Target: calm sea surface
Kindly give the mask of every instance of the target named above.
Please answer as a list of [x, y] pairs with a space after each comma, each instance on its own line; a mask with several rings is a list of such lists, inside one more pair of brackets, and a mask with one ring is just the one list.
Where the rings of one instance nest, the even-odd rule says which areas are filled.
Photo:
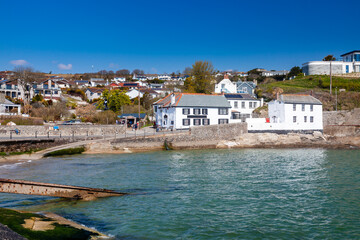
[[360, 150], [286, 149], [248, 149], [246, 150], [216, 150], [176, 151], [115, 155], [80, 155], [68, 157], [52, 158], [22, 164], [0, 165], [0, 177], [21, 179], [73, 185], [106, 188], [133, 193], [128, 196], [107, 198], [89, 202], [73, 201], [51, 198], [0, 193], [0, 207], [5, 207], [33, 211], [51, 211], [121, 239], [360, 239]]

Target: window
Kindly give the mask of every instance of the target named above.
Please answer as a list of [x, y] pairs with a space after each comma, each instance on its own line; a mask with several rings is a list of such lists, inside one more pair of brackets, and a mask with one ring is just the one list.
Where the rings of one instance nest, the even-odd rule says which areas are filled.
[[305, 111], [305, 104], [302, 104], [302, 111]]
[[189, 126], [190, 124], [190, 119], [183, 119], [183, 126]]
[[208, 109], [202, 109], [202, 113], [203, 115], [207, 115], [208, 113]]
[[193, 119], [193, 123], [195, 127], [196, 126], [201, 125], [201, 119]]
[[171, 121], [171, 125], [174, 125], [174, 121]]
[[296, 104], [293, 104], [293, 111], [296, 111]]
[[201, 113], [201, 109], [193, 109], [193, 114], [196, 115], [200, 115]]
[[225, 88], [225, 84], [221, 84], [221, 87], [222, 89]]
[[238, 101], [234, 101], [234, 108], [238, 108]]
[[203, 120], [203, 125], [210, 125], [210, 119], [203, 119], [202, 122]]
[[228, 124], [228, 119], [218, 119], [218, 124]]
[[249, 102], [249, 107], [251, 110], [252, 106], [252, 102]]
[[293, 121], [295, 124], [296, 120], [296, 116], [293, 116]]
[[190, 109], [186, 108], [185, 108], [181, 111], [183, 111], [183, 115], [189, 115], [190, 113]]
[[154, 112], [157, 112], [158, 107], [156, 106], [154, 106]]
[[310, 111], [313, 111], [313, 105], [310, 105]]
[[254, 102], [253, 105], [254, 108], [258, 107], [257, 106], [257, 102]]
[[307, 120], [307, 116], [304, 116], [304, 121], [306, 124]]
[[242, 107], [244, 110], [245, 106], [245, 102], [242, 102]]
[[310, 116], [310, 122], [312, 123], [314, 121], [314, 117], [312, 116]]
[[227, 115], [228, 113], [228, 109], [226, 108], [219, 108], [219, 113], [217, 114], [222, 115]]

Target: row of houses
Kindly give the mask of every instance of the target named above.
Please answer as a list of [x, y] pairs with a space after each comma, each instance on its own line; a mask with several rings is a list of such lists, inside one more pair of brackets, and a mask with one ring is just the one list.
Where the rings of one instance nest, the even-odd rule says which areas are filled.
[[263, 102], [248, 94], [236, 93], [215, 94], [211, 95], [204, 94], [182, 93], [172, 93], [153, 104], [155, 116], [157, 126], [168, 129], [189, 129], [190, 127], [245, 122], [247, 122], [249, 132], [280, 132], [299, 131], [303, 132], [310, 131], [322, 131], [323, 127], [322, 118], [322, 103], [317, 99], [310, 95], [288, 94], [281, 95], [275, 100], [268, 103], [268, 118], [253, 118], [252, 113], [256, 108], [262, 106]]

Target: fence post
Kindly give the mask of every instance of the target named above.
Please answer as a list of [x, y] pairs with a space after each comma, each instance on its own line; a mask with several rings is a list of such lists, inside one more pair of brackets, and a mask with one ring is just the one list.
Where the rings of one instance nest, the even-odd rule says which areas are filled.
[[135, 140], [136, 138], [136, 129], [135, 131]]
[[74, 130], [72, 130], [72, 138], [74, 142]]
[[145, 127], [144, 129], [144, 140], [145, 138]]
[[12, 131], [10, 129], [10, 139], [12, 139]]
[[61, 138], [61, 130], [59, 134], [60, 136], [60, 140]]
[[48, 139], [49, 137], [49, 130], [47, 133]]
[[37, 138], [37, 133], [39, 132], [35, 131], [35, 138]]

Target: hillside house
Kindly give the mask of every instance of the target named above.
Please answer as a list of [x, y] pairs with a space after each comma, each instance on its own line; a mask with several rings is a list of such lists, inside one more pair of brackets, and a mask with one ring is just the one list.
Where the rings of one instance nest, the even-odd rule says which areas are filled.
[[94, 99], [99, 99], [101, 97], [102, 93], [105, 89], [101, 88], [91, 88], [91, 87], [86, 89], [85, 94], [88, 100], [91, 101], [96, 100]]

